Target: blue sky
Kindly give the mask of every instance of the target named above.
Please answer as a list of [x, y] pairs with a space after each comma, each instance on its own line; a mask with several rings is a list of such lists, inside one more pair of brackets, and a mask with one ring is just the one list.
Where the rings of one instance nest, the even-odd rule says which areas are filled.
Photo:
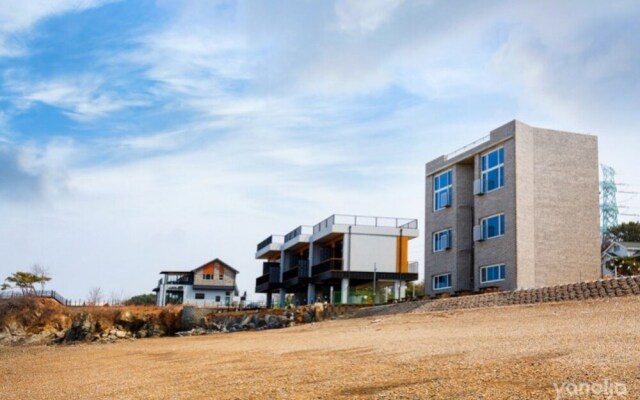
[[[516, 118], [535, 126], [597, 134], [600, 139], [600, 161], [614, 166], [627, 191], [640, 191], [637, 165], [640, 125], [640, 6], [632, 1], [449, 2], [432, 0], [240, 1], [46, 1], [12, 2], [0, 10], [0, 277], [38, 262], [49, 267], [54, 278], [50, 285], [68, 297], [83, 298], [94, 285], [121, 298], [151, 290], [161, 269], [193, 268], [217, 256], [240, 269], [239, 287], [251, 293], [261, 264], [253, 259], [254, 245], [272, 233], [285, 233], [301, 224], [313, 224], [334, 213], [424, 218], [424, 163], [488, 134], [490, 130]], [[638, 195], [619, 195], [627, 214], [640, 214]], [[423, 261], [423, 238], [412, 241], [411, 259]]]

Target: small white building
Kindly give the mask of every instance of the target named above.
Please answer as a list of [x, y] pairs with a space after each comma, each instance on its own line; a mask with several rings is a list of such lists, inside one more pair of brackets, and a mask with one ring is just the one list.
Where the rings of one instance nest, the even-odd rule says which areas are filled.
[[158, 282], [158, 286], [152, 290], [156, 293], [156, 305], [163, 306], [170, 304], [180, 304], [202, 306], [230, 306], [238, 302], [238, 291], [236, 283], [236, 276], [239, 272], [234, 268], [217, 258], [189, 271], [161, 271], [162, 278]]

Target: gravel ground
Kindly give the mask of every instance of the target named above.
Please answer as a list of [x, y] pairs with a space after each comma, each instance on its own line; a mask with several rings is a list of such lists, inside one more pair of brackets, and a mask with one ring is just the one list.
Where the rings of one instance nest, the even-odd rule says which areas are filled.
[[[404, 314], [348, 320], [331, 321], [279, 330], [181, 338], [146, 339], [106, 345], [83, 345], [50, 347], [0, 348], [0, 399], [322, 399], [326, 398], [425, 399], [512, 399], [599, 398], [583, 386], [582, 396], [576, 396], [576, 386], [567, 385], [559, 398], [553, 384], [590, 382], [596, 384], [624, 383], [628, 399], [640, 399], [640, 296], [613, 299], [414, 314]], [[624, 394], [622, 386], [617, 386], [616, 394]], [[596, 392], [600, 386], [590, 386]]]

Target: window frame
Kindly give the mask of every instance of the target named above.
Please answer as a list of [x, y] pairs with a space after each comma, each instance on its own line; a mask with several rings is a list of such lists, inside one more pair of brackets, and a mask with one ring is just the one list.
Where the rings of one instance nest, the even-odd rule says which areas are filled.
[[205, 293], [200, 292], [196, 292], [195, 294], [194, 292], [194, 298], [197, 300], [204, 300], [205, 298]]
[[[506, 265], [504, 264], [492, 264], [494, 265], [489, 265], [481, 267], [480, 270], [480, 283], [482, 284], [498, 282], [504, 281], [506, 278]], [[489, 280], [483, 280], [483, 271], [486, 271], [491, 268], [496, 268], [496, 266], [499, 270], [499, 275], [502, 275], [502, 277], [497, 279]], [[486, 277], [487, 273], [485, 273]]]
[[[433, 211], [436, 212], [447, 208], [447, 205], [442, 205], [439, 207], [437, 207], [438, 203], [437, 199], [438, 199], [439, 194], [446, 191], [447, 193], [448, 204], [451, 205], [452, 204], [453, 190], [453, 170], [451, 168], [433, 176]], [[449, 180], [448, 185], [444, 187], [436, 188], [436, 182], [439, 182], [439, 178], [446, 174], [450, 174], [448, 178]]]
[[[484, 240], [489, 240], [504, 237], [506, 232], [506, 218], [504, 213], [498, 213], [481, 219], [480, 223], [483, 237]], [[487, 231], [489, 231], [487, 222], [491, 219], [495, 218], [498, 217], [499, 221], [498, 225], [500, 232], [497, 236], [489, 236]], [[502, 219], [500, 222], [500, 218]]]
[[[505, 184], [505, 177], [504, 168], [505, 164], [504, 157], [504, 146], [500, 146], [489, 151], [481, 155], [480, 160], [481, 182], [482, 189], [482, 193], [488, 193], [499, 190], [503, 188]], [[488, 190], [488, 180], [487, 178], [490, 172], [493, 172], [494, 170], [498, 170], [498, 186], [492, 189]], [[498, 155], [498, 162], [495, 166], [489, 167], [488, 164], [489, 156], [493, 153], [502, 151], [502, 161], [500, 161], [500, 155]]]
[[[433, 291], [450, 289], [452, 288], [452, 273], [442, 273], [444, 274], [440, 274], [434, 275], [432, 277], [432, 289]], [[436, 278], [442, 277], [443, 276], [448, 276], [448, 283], [447, 281], [448, 286], [444, 287], [440, 287], [436, 288]]]
[[[452, 228], [448, 228], [443, 230], [437, 231], [432, 234], [432, 252], [437, 253], [445, 251], [450, 248], [449, 244], [453, 245], [452, 244]], [[441, 248], [437, 248], [436, 244], [441, 244], [442, 239], [437, 236], [444, 233], [446, 234], [446, 240], [445, 244]]]

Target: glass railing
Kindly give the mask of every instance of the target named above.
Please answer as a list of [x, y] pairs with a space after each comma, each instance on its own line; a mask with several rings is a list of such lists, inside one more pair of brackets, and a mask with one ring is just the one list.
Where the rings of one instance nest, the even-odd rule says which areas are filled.
[[273, 243], [280, 244], [284, 243], [284, 237], [281, 235], [271, 235], [257, 245], [257, 252]]
[[309, 235], [313, 234], [313, 227], [311, 226], [302, 225], [285, 235], [284, 240], [285, 243], [299, 236], [304, 235]]
[[342, 270], [343, 259], [333, 258], [332, 259], [328, 259], [317, 264], [312, 267], [312, 276], [314, 276], [328, 271], [335, 270]]
[[490, 135], [487, 135], [473, 142], [454, 151], [444, 156], [445, 160], [448, 160], [453, 158], [459, 155], [464, 153], [469, 150], [481, 144], [489, 141], [490, 139]]
[[313, 231], [314, 234], [333, 225], [341, 224], [342, 225], [363, 226], [384, 227], [411, 229], [418, 229], [418, 223], [417, 219], [386, 217], [367, 216], [347, 215], [334, 214], [314, 226]]
[[408, 272], [411, 273], [419, 273], [419, 262], [410, 262], [408, 265]]

